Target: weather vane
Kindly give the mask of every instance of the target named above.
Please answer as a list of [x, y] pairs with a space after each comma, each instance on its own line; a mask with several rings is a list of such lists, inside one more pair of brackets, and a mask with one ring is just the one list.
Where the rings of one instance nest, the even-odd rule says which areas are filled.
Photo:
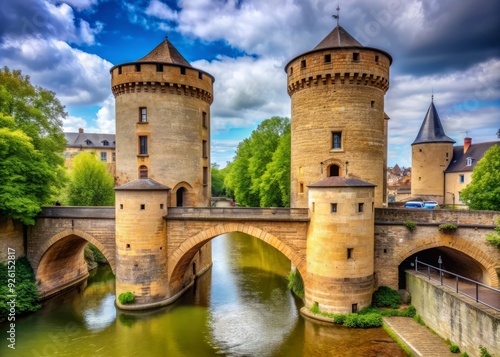
[[332, 15], [333, 18], [337, 20], [337, 26], [339, 26], [339, 20], [340, 16], [339, 14], [340, 8], [338, 5], [336, 9], [337, 10], [337, 14], [336, 15]]

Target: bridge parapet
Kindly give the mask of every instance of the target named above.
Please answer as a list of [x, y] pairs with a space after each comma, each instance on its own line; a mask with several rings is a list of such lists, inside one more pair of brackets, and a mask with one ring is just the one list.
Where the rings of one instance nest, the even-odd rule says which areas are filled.
[[168, 208], [168, 212], [165, 218], [179, 220], [198, 220], [209, 221], [213, 220], [236, 221], [262, 221], [301, 222], [309, 222], [308, 208], [252, 208], [228, 207], [216, 208], [212, 207], [208, 208], [190, 207], [176, 207], [174, 208]]
[[454, 223], [462, 227], [469, 226], [476, 227], [483, 226], [486, 228], [492, 228], [496, 226], [496, 221], [500, 216], [500, 212], [496, 211], [477, 211], [469, 210], [423, 209], [391, 208], [375, 208], [375, 224], [400, 224], [408, 219], [423, 225], [435, 225], [447, 222]]
[[38, 218], [64, 218], [87, 219], [97, 218], [114, 219], [115, 217], [115, 206], [97, 207], [69, 206], [45, 206], [47, 207], [42, 207], [42, 211], [39, 213]]

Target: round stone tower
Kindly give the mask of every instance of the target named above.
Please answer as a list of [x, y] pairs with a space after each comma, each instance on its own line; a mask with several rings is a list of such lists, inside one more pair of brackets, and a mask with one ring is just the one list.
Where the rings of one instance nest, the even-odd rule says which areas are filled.
[[415, 140], [412, 144], [412, 168], [411, 191], [412, 197], [419, 197], [425, 200], [434, 200], [444, 205], [444, 172], [449, 165], [453, 156], [453, 146], [455, 141], [446, 135], [445, 133], [432, 98], [431, 103], [418, 134]]
[[201, 70], [192, 67], [169, 41], [166, 39], [147, 55], [137, 61], [113, 66], [110, 71], [116, 111], [116, 180], [118, 185], [140, 178], [150, 178], [172, 189], [169, 206], [209, 206], [211, 195], [210, 170], [210, 106], [213, 100], [213, 76]]
[[329, 177], [308, 187], [310, 218], [310, 224], [307, 237], [307, 270], [308, 278], [305, 287], [305, 303], [308, 308], [316, 303], [322, 312], [340, 313], [351, 313], [371, 304], [374, 281], [374, 193], [375, 185], [361, 180], [341, 177]]
[[337, 176], [364, 180], [376, 185], [375, 194], [375, 206], [381, 206], [385, 200], [385, 191], [387, 152], [387, 126], [385, 122], [388, 118], [384, 113], [384, 96], [389, 87], [389, 69], [393, 58], [387, 53], [376, 48], [364, 47], [339, 25], [312, 50], [295, 57], [286, 65], [285, 70], [288, 76], [288, 92], [291, 98], [291, 207], [308, 207], [308, 186], [330, 176]]

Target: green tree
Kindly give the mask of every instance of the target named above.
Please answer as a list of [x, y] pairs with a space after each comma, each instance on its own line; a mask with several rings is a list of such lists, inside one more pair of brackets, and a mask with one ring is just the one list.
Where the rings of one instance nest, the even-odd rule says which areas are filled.
[[73, 158], [73, 169], [70, 175], [70, 182], [68, 188], [68, 200], [69, 205], [78, 206], [107, 206], [114, 205], [114, 178], [107, 172], [106, 164], [98, 160], [95, 155], [88, 153], [80, 153]]
[[289, 131], [280, 137], [279, 144], [276, 150], [273, 154], [271, 162], [267, 164], [266, 170], [262, 176], [260, 191], [260, 203], [262, 207], [290, 207], [290, 162], [291, 154], [290, 150], [291, 146], [291, 135]]
[[466, 188], [462, 190], [461, 196], [464, 202], [468, 205], [470, 209], [479, 210], [489, 210], [500, 211], [500, 146], [495, 145], [486, 151], [484, 156], [477, 164], [472, 173], [472, 181], [468, 184]]
[[226, 192], [224, 184], [224, 180], [225, 176], [224, 171], [219, 169], [219, 165], [215, 163], [213, 163], [211, 167], [212, 190], [212, 196], [216, 197], [220, 197], [225, 196]]
[[66, 144], [62, 128], [62, 120], [66, 115], [64, 108], [52, 92], [40, 87], [31, 85], [29, 76], [24, 76], [21, 72], [3, 67], [0, 71], [0, 129], [2, 129], [0, 166], [0, 171], [3, 181], [0, 190], [0, 214], [21, 220], [24, 224], [33, 224], [35, 215], [40, 211], [40, 205], [49, 203], [54, 193], [64, 185], [65, 174], [63, 154]]

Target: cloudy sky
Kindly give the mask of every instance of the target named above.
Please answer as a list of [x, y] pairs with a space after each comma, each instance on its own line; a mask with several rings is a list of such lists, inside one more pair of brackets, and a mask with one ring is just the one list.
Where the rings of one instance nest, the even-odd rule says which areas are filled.
[[[251, 133], [262, 120], [275, 116], [290, 116], [290, 99], [286, 91], [286, 77], [283, 67], [290, 59], [315, 47], [337, 24], [331, 15], [336, 13], [337, 1], [319, 0], [145, 0], [135, 1], [95, 0], [9, 0], [3, 2], [0, 11], [0, 65], [21, 70], [30, 76], [33, 83], [55, 91], [70, 116], [64, 121], [64, 131], [76, 131], [80, 126], [88, 132], [114, 133], [114, 100], [111, 93], [109, 69], [114, 65], [140, 59], [168, 35], [169, 39], [191, 64], [215, 76], [214, 101], [211, 108], [212, 128], [212, 161], [223, 165], [232, 159], [236, 145]], [[340, 24], [363, 45], [382, 49], [393, 55], [390, 88], [386, 96], [385, 111], [390, 116], [389, 165], [411, 166], [411, 146], [429, 106], [432, 93], [446, 133], [461, 145], [467, 132], [474, 142], [496, 140], [500, 121], [500, 0], [340, 0]]]

